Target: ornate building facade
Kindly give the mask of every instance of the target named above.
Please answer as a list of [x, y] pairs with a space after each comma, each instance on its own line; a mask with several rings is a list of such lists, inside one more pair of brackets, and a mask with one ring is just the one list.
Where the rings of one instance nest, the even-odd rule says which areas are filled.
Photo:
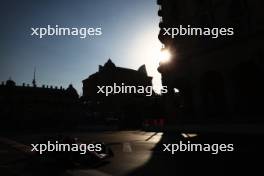
[[152, 86], [152, 77], [148, 76], [147, 73], [145, 65], [143, 65], [137, 70], [130, 69], [126, 68], [118, 67], [109, 59], [104, 65], [104, 66], [99, 65], [99, 71], [91, 75], [86, 79], [82, 81], [83, 83], [83, 97], [87, 99], [91, 99], [99, 97], [103, 97], [106, 95], [99, 94], [97, 93], [98, 89], [97, 85], [98, 86], [102, 86], [113, 85], [113, 83], [120, 85], [124, 82], [124, 85], [143, 86]]
[[[264, 23], [263, 2], [259, 0], [255, 0], [251, 1], [247, 0], [240, 1], [220, 0], [188, 0], [184, 1], [176, 0], [158, 0], [157, 3], [160, 7], [158, 14], [161, 18], [159, 26], [160, 28], [159, 39], [163, 44], [163, 49], [168, 50], [172, 55], [170, 62], [160, 63], [158, 70], [162, 76], [162, 83], [169, 87], [170, 93], [167, 97], [167, 110], [171, 113], [170, 117], [171, 121], [184, 122], [256, 122], [263, 121], [263, 103], [261, 103], [264, 97], [263, 91], [263, 59]], [[234, 28], [234, 35], [222, 37], [215, 39], [206, 37], [188, 36], [177, 36], [173, 38], [164, 35], [164, 28], [170, 28], [177, 27], [180, 25], [191, 25], [195, 27], [207, 27], [211, 28], [220, 27], [230, 27]], [[180, 91], [176, 94], [173, 91], [174, 87]]]
[[108, 117], [118, 119], [119, 123], [124, 123], [120, 126], [126, 125], [127, 126], [140, 126], [143, 118], [149, 117], [145, 114], [151, 114], [151, 105], [153, 97], [148, 97], [144, 94], [112, 94], [108, 96], [104, 94], [98, 92], [98, 86], [111, 86], [115, 83], [120, 86], [123, 82], [123, 85], [138, 86], [152, 86], [152, 77], [148, 76], [145, 65], [143, 65], [137, 70], [130, 69], [126, 68], [118, 67], [109, 59], [102, 67], [100, 64], [98, 72], [91, 75], [86, 79], [82, 81], [83, 83], [83, 97], [81, 98], [84, 102], [89, 104], [93, 112], [98, 114], [99, 118], [103, 119], [110, 118]]

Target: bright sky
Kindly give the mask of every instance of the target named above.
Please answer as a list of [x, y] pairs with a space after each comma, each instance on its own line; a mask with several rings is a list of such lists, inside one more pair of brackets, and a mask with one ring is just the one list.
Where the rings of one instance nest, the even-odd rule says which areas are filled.
[[[67, 87], [71, 82], [80, 94], [83, 87], [81, 81], [98, 70], [98, 65], [103, 64], [110, 58], [117, 66], [138, 69], [142, 64], [146, 64], [147, 68], [148, 74], [154, 77], [153, 82], [155, 87], [161, 87], [160, 75], [157, 71], [158, 63], [158, 54], [161, 48], [161, 44], [158, 39], [159, 26], [158, 28], [159, 17], [157, 16], [158, 6], [155, 0], [74, 0], [60, 0], [56, 1], [52, 0], [39, 1], [33, 0], [7, 0], [1, 3], [0, 12], [0, 16], [2, 24], [0, 30], [0, 80], [5, 81], [10, 77], [19, 84], [32, 82], [34, 67], [37, 69], [37, 86], [46, 85], [60, 86]], [[75, 37], [64, 36], [58, 37], [51, 37], [40, 39], [30, 36], [31, 32], [30, 27], [44, 27], [55, 24], [65, 27], [101, 27], [103, 34], [100, 36], [83, 39]]]

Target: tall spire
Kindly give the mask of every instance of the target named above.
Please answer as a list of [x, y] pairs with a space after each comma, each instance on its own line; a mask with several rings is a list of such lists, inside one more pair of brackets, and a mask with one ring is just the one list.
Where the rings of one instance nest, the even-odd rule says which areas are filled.
[[32, 84], [33, 84], [33, 88], [34, 87], [38, 86], [36, 84], [36, 67], [34, 67], [34, 72]]

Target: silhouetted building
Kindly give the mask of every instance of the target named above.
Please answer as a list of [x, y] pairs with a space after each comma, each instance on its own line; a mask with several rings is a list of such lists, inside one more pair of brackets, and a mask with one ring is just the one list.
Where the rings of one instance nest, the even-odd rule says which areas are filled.
[[[181, 122], [222, 122], [242, 121], [246, 122], [251, 121], [263, 121], [263, 68], [263, 35], [264, 23], [263, 2], [259, 0], [245, 0], [241, 1], [219, 0], [189, 0], [185, 1], [177, 0], [158, 0], [157, 3], [160, 7], [158, 14], [161, 18], [159, 25], [160, 28], [159, 39], [164, 45], [164, 49], [171, 51], [172, 57], [170, 61], [161, 63], [158, 69], [162, 76], [162, 84], [168, 86], [170, 94], [167, 95], [167, 101], [166, 106], [171, 115], [169, 119]], [[222, 36], [215, 39], [205, 36], [176, 36], [173, 38], [168, 35], [164, 35], [165, 28], [177, 28], [179, 25], [197, 27], [219, 28], [223, 27], [228, 28], [234, 28], [234, 36]], [[178, 89], [179, 93], [174, 93], [174, 88]]]
[[[126, 68], [118, 67], [109, 59], [104, 65], [104, 66], [99, 65], [99, 71], [91, 75], [86, 79], [82, 81], [83, 83], [83, 97], [87, 99], [91, 99], [100, 97], [104, 97], [105, 95], [96, 93], [99, 91], [98, 87], [96, 86], [113, 86], [113, 82], [120, 86], [124, 83], [124, 85], [139, 86], [152, 86], [152, 77], [147, 76], [147, 73], [145, 65], [143, 65], [137, 70], [130, 69]], [[119, 94], [123, 96], [125, 94]]]
[[13, 80], [9, 79], [6, 83], [2, 82], [0, 86], [0, 104], [1, 124], [2, 128], [27, 128], [27, 129], [44, 127], [43, 128], [57, 127], [61, 127], [67, 123], [72, 123], [77, 119], [80, 107], [79, 96], [76, 90], [75, 90], [71, 84], [67, 89], [55, 87], [49, 86], [51, 87], [46, 86], [38, 87], [33, 82], [33, 86], [23, 84], [22, 86], [18, 86]]
[[[142, 86], [146, 87], [148, 86], [152, 86], [152, 77], [148, 76], [145, 65], [142, 65], [138, 70], [134, 70], [126, 68], [118, 67], [109, 59], [102, 67], [100, 64], [98, 72], [91, 75], [86, 79], [82, 81], [83, 83], [83, 95], [82, 100], [86, 103], [90, 104], [93, 112], [97, 113], [99, 118], [104, 119], [104, 120], [109, 117], [118, 119], [124, 122], [125, 120], [127, 125], [139, 125], [143, 117], [147, 112], [146, 107], [151, 104], [151, 97], [147, 97], [145, 93], [140, 94], [136, 93], [127, 93], [110, 94], [107, 96], [103, 93], [98, 93], [99, 89], [97, 86], [113, 86], [115, 82], [117, 86]], [[154, 91], [151, 92], [154, 94]]]

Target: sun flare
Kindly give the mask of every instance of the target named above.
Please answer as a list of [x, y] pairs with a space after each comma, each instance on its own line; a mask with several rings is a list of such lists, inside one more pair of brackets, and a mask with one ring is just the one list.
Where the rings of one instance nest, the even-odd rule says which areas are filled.
[[167, 50], [163, 50], [159, 52], [159, 61], [163, 63], [169, 62], [171, 58], [171, 53]]
[[161, 80], [161, 76], [157, 69], [158, 69], [160, 63], [169, 62], [172, 56], [169, 50], [165, 49], [160, 49], [164, 46], [159, 42], [157, 38], [154, 37], [158, 31], [154, 32], [149, 32], [144, 33], [144, 35], [138, 37], [132, 42], [133, 49], [131, 53], [132, 53], [131, 58], [135, 58], [130, 62], [136, 63], [135, 69], [138, 65], [142, 64], [146, 64], [148, 76], [149, 75], [153, 77], [152, 83], [153, 83], [154, 90], [158, 93], [159, 93], [162, 86]]

